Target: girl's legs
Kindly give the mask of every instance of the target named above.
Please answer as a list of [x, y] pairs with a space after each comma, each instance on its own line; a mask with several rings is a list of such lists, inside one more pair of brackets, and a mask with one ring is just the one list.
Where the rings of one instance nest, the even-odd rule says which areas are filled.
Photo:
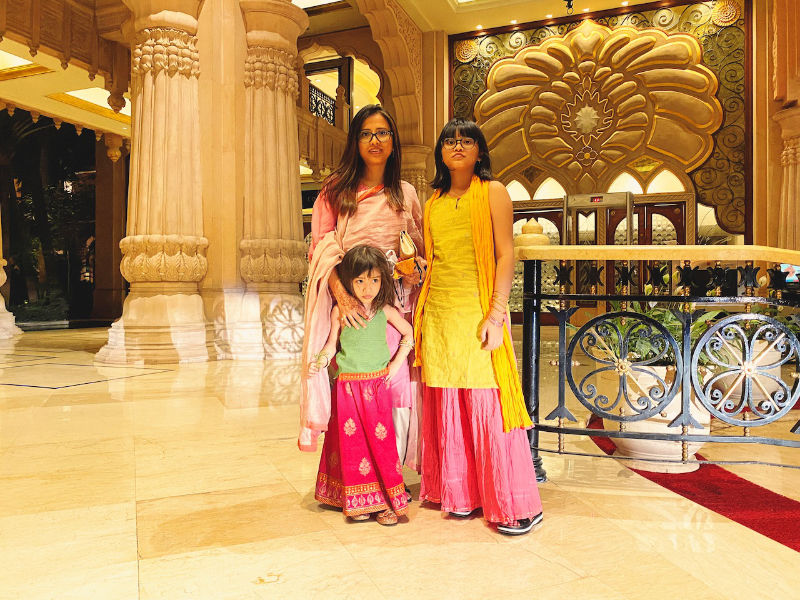
[[487, 521], [503, 524], [537, 516], [542, 510], [526, 433], [519, 429], [504, 434], [497, 389], [458, 389], [425, 387], [423, 403], [423, 461], [421, 498], [433, 502], [440, 502], [442, 511], [459, 513], [472, 511], [481, 506]]
[[325, 443], [335, 439], [338, 452], [338, 481], [326, 481], [326, 490], [339, 489], [338, 494], [320, 494], [320, 483], [323, 473], [319, 475], [316, 498], [322, 502], [342, 507], [345, 515], [351, 517], [392, 509], [401, 515], [407, 511], [407, 503], [403, 484], [401, 467], [397, 455], [391, 417], [391, 401], [382, 377], [345, 381], [340, 377], [335, 386], [336, 412], [329, 425]]
[[542, 508], [527, 436], [523, 429], [515, 429], [507, 433], [503, 432], [502, 415], [497, 389], [465, 390], [465, 401], [471, 424], [471, 436], [474, 447], [478, 486], [482, 500], [484, 516], [490, 522], [504, 524], [535, 517], [542, 512]]
[[422, 469], [421, 499], [441, 504], [441, 511], [453, 513], [468, 513], [482, 506], [477, 480], [475, 453], [472, 441], [471, 426], [467, 413], [462, 390], [451, 388], [433, 388], [425, 386], [423, 402]]

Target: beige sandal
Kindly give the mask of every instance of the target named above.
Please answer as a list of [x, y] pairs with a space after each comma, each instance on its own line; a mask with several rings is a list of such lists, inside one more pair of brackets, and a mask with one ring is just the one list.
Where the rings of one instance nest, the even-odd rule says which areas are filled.
[[353, 521], [357, 521], [357, 522], [369, 520], [371, 518], [371, 514], [367, 513], [366, 514], [362, 514], [349, 516], [349, 518]]
[[387, 509], [377, 515], [376, 519], [378, 523], [385, 526], [390, 526], [398, 524], [398, 518], [395, 512], [391, 509]]

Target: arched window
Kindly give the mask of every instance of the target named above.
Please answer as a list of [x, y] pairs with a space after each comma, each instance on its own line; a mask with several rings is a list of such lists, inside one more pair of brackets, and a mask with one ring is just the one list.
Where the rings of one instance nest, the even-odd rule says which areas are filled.
[[527, 190], [519, 181], [513, 180], [506, 187], [510, 196], [512, 201], [530, 200], [530, 195]]
[[681, 181], [671, 170], [663, 169], [651, 180], [647, 187], [647, 194], [669, 193], [678, 192], [685, 192], [685, 187]]
[[566, 191], [561, 184], [557, 182], [554, 178], [548, 176], [539, 186], [534, 194], [533, 199], [550, 199], [561, 198], [566, 195]]
[[628, 172], [622, 172], [610, 185], [607, 192], [630, 192], [636, 194], [642, 194], [643, 190], [639, 182], [633, 175]]

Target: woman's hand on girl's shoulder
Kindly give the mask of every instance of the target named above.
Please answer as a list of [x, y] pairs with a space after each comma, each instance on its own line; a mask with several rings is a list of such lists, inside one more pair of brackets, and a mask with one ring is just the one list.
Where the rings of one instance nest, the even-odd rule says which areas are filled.
[[366, 327], [368, 317], [362, 303], [345, 292], [341, 298], [337, 299], [339, 312], [339, 323], [344, 327], [352, 327], [356, 329], [360, 329]]

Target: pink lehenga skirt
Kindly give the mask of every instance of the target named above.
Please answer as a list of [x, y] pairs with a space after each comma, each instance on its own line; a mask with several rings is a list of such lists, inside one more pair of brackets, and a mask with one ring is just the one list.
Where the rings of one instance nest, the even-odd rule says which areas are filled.
[[468, 512], [482, 507], [486, 520], [494, 523], [509, 524], [516, 520], [535, 516], [543, 512], [526, 432], [520, 428], [504, 434], [498, 389], [472, 389], [438, 388], [424, 386], [422, 429], [422, 456], [421, 499], [441, 504], [441, 510], [447, 512]]
[[387, 370], [361, 374], [343, 373], [337, 378], [331, 404], [331, 416], [324, 440], [317, 479], [315, 497], [319, 502], [341, 508], [347, 517], [391, 509], [399, 515], [406, 514], [408, 507], [401, 465], [398, 456], [392, 418], [392, 399], [384, 380]]

